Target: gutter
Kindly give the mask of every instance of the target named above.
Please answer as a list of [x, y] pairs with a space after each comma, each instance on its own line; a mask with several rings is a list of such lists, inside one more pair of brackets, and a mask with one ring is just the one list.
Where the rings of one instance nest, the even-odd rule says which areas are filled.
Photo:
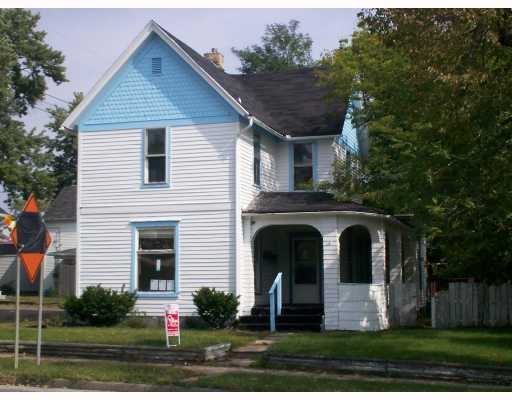
[[260, 120], [253, 116], [249, 116], [250, 120], [254, 119], [255, 124], [259, 126], [267, 131], [271, 134], [286, 142], [296, 142], [300, 141], [311, 140], [330, 139], [339, 136], [339, 134], [324, 135], [314, 136], [309, 136], [293, 137], [289, 135], [284, 135], [275, 130]]
[[384, 219], [401, 226], [411, 229], [409, 226], [400, 221], [392, 215], [388, 214], [382, 214], [366, 212], [356, 211], [306, 211], [300, 212], [269, 212], [265, 213], [247, 212], [242, 212], [242, 215], [246, 217], [269, 216], [281, 216], [279, 215], [288, 216], [306, 216], [322, 214], [333, 215], [357, 215], [370, 217]]

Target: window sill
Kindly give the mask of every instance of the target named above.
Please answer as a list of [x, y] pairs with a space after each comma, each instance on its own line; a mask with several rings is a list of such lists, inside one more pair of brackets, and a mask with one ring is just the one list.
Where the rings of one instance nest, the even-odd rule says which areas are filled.
[[178, 293], [174, 292], [153, 291], [155, 292], [137, 292], [136, 295], [137, 298], [160, 298], [177, 299], [178, 297]]
[[151, 189], [156, 188], [154, 189], [161, 188], [169, 188], [171, 184], [167, 183], [143, 183], [140, 188], [143, 189]]

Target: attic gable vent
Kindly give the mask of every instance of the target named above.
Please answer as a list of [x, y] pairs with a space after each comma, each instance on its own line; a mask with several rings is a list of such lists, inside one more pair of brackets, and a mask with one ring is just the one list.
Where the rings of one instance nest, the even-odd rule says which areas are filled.
[[159, 56], [158, 58], [152, 58], [152, 74], [154, 75], [163, 73], [162, 72], [162, 60]]

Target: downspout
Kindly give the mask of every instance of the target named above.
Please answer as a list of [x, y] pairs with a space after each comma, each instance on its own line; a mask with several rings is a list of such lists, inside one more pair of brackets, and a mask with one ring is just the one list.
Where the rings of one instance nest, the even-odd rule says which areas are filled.
[[241, 129], [237, 137], [239, 137], [241, 133], [247, 131], [247, 130], [251, 129], [254, 123], [254, 117], [252, 116], [248, 116], [249, 120], [248, 124], [245, 128]]

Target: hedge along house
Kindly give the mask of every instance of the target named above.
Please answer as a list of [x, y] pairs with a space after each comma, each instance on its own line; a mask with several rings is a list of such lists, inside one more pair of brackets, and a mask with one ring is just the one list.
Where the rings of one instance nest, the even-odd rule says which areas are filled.
[[[346, 157], [366, 142], [363, 134], [352, 127], [344, 104], [330, 105], [325, 102], [326, 89], [317, 84], [314, 69], [236, 76], [222, 71], [222, 55], [214, 49], [203, 57], [151, 20], [62, 125], [78, 134], [77, 249], [77, 293], [92, 285], [137, 291], [137, 309], [150, 315], [161, 315], [165, 303], [179, 303], [183, 315], [195, 315], [192, 293], [205, 285], [240, 295], [240, 316], [268, 309], [268, 291], [278, 273], [282, 272], [283, 302], [289, 308], [313, 307], [320, 315], [325, 329], [382, 329], [415, 313], [420, 285], [416, 241], [410, 228], [394, 217], [355, 203], [337, 203], [329, 194], [316, 191], [319, 182], [331, 179], [331, 166], [336, 157]], [[247, 324], [268, 322], [246, 320]]]

